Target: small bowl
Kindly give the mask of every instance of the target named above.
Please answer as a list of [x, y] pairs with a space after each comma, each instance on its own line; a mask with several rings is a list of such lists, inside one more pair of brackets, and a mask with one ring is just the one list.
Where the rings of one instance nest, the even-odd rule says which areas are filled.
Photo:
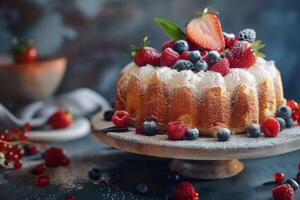
[[66, 58], [62, 57], [58, 58], [41, 60], [34, 63], [14, 63], [10, 57], [0, 57], [0, 98], [2, 99], [19, 102], [24, 102], [40, 100], [48, 97], [54, 93], [60, 84], [65, 72], [67, 64]]

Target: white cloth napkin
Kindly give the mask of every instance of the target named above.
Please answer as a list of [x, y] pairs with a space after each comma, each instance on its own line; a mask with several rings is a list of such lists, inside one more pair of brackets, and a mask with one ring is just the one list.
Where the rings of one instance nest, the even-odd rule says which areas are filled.
[[28, 121], [32, 126], [36, 128], [44, 125], [52, 114], [59, 108], [66, 108], [72, 113], [74, 117], [78, 117], [85, 116], [91, 113], [102, 110], [107, 110], [111, 108], [109, 103], [105, 99], [104, 97], [88, 88], [80, 88], [68, 93], [60, 95], [58, 97], [42, 101], [38, 101], [30, 104], [24, 107], [19, 113], [15, 115], [8, 110], [4, 105], [0, 103], [0, 128], [4, 129], [23, 126]]

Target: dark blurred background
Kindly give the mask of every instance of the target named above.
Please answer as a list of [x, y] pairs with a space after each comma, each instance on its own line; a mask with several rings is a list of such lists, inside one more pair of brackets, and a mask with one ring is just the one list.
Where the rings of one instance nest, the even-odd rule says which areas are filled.
[[267, 59], [274, 59], [282, 74], [284, 85], [285, 97], [300, 100], [299, 77], [300, 35], [300, 3], [296, 0], [260, 0], [250, 1], [226, 0], [103, 0], [0, 0], [0, 53], [5, 54], [9, 52], [12, 38], [17, 37], [24, 40], [33, 39], [41, 56], [52, 57], [64, 54], [68, 59], [68, 66], [66, 75], [58, 91], [63, 92], [80, 87], [88, 87], [94, 89], [109, 99], [113, 99], [115, 87], [119, 72], [129, 60], [123, 59], [122, 54], [128, 53], [130, 44], [138, 44], [146, 34], [150, 37], [152, 46], [159, 48], [161, 43], [167, 39], [160, 29], [153, 21], [154, 16], [158, 16], [174, 20], [178, 24], [183, 26], [191, 15], [196, 12], [201, 11], [208, 6], [220, 11], [220, 17], [224, 31], [237, 33], [241, 29], [249, 27], [256, 29], [258, 37], [267, 45], [263, 51], [267, 55]]

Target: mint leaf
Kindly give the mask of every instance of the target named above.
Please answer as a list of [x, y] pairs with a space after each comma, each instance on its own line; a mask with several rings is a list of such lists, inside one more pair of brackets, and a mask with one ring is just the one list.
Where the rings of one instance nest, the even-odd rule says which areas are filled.
[[173, 22], [169, 20], [157, 17], [153, 19], [162, 29], [165, 34], [169, 37], [174, 40], [178, 40], [183, 39], [186, 37], [184, 32]]
[[264, 45], [261, 40], [257, 40], [252, 43], [252, 48], [254, 52], [256, 55], [256, 56], [264, 58], [265, 57], [267, 56], [259, 51], [264, 47], [265, 47], [265, 43]]

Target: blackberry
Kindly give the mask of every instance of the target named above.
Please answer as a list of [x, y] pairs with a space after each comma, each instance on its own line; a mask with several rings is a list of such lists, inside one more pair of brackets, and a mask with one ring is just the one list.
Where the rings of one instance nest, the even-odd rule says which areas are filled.
[[192, 70], [194, 69], [194, 65], [191, 61], [185, 60], [179, 60], [170, 68], [175, 69], [178, 71], [187, 70]]
[[256, 37], [256, 32], [252, 29], [246, 28], [239, 32], [238, 37], [239, 40], [243, 41], [247, 41], [251, 43], [255, 41]]

